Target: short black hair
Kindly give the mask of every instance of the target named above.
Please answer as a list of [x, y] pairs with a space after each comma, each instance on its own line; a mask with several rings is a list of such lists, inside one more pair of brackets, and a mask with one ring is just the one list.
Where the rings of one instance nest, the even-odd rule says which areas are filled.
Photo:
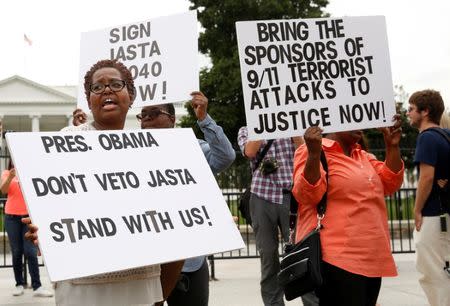
[[114, 68], [118, 70], [121, 75], [122, 79], [126, 82], [127, 89], [133, 101], [136, 95], [136, 89], [135, 91], [134, 81], [130, 71], [124, 64], [116, 60], [100, 60], [89, 69], [86, 73], [84, 79], [84, 88], [87, 101], [89, 101], [90, 95], [90, 86], [92, 83], [92, 78], [94, 73], [98, 70], [104, 68]]
[[165, 104], [163, 105], [168, 113], [173, 116], [175, 117], [175, 108], [173, 103], [167, 103], [169, 104]]

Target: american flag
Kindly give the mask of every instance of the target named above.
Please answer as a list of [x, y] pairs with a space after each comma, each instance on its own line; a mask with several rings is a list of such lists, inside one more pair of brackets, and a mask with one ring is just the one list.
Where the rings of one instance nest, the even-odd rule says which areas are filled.
[[24, 35], [24, 40], [30, 47], [32, 44], [32, 40], [29, 38], [28, 37], [25, 33]]

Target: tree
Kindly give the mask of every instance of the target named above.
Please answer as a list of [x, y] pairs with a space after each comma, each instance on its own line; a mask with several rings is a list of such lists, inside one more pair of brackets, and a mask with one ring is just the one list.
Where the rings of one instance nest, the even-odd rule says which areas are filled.
[[[418, 135], [418, 130], [410, 126], [408, 119], [406, 115], [407, 111], [406, 106], [409, 95], [404, 90], [402, 86], [395, 85], [394, 88], [394, 94], [397, 113], [400, 114], [402, 122], [402, 137], [400, 143], [402, 158], [405, 164], [405, 169], [412, 169], [414, 165], [413, 161], [416, 144], [416, 140]], [[367, 139], [369, 151], [375, 154], [379, 160], [384, 160], [385, 156], [384, 143], [382, 133], [375, 129], [370, 129], [364, 132]]]
[[[238, 129], [246, 124], [241, 82], [235, 25], [235, 21], [281, 19], [310, 18], [316, 18], [325, 16], [323, 8], [328, 4], [328, 0], [226, 0], [219, 1], [214, 0], [189, 0], [192, 4], [190, 8], [197, 10], [199, 20], [204, 29], [199, 38], [199, 51], [211, 58], [212, 68], [203, 69], [200, 74], [201, 89], [209, 99], [208, 111], [217, 122], [223, 127], [226, 134], [235, 146]], [[198, 135], [199, 131], [195, 124], [195, 117], [191, 109], [188, 109], [189, 115], [184, 117], [181, 122], [182, 127], [193, 127]]]

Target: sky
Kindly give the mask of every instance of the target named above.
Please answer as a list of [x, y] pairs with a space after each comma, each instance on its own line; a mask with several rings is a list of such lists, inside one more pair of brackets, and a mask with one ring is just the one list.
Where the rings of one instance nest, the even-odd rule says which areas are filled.
[[[186, 12], [191, 4], [186, 0], [132, 0], [126, 1], [106, 0], [15, 0], [2, 2], [2, 15], [0, 19], [0, 37], [2, 41], [0, 51], [0, 80], [17, 74], [42, 84], [51, 86], [62, 85], [76, 85], [78, 81], [79, 49], [80, 33], [118, 25], [147, 20], [152, 18]], [[442, 0], [332, 0], [325, 10], [334, 17], [383, 15], [386, 17], [393, 85], [403, 86], [405, 94], [411, 94], [415, 91], [430, 88], [440, 91], [448, 108], [450, 108], [450, 19], [447, 15], [450, 7], [450, 2]], [[208, 60], [201, 56], [199, 61], [200, 65], [208, 65]], [[24, 34], [32, 41], [30, 46], [24, 39]]]

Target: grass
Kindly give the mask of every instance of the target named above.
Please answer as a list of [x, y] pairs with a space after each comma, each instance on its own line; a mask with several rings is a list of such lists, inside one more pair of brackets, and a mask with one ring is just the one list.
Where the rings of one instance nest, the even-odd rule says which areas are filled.
[[386, 201], [388, 213], [388, 219], [391, 220], [401, 220], [414, 219], [414, 199], [413, 197], [409, 197], [407, 198], [401, 199], [399, 206], [398, 204], [397, 206], [398, 200], [392, 200], [391, 202], [391, 198], [387, 198]]

